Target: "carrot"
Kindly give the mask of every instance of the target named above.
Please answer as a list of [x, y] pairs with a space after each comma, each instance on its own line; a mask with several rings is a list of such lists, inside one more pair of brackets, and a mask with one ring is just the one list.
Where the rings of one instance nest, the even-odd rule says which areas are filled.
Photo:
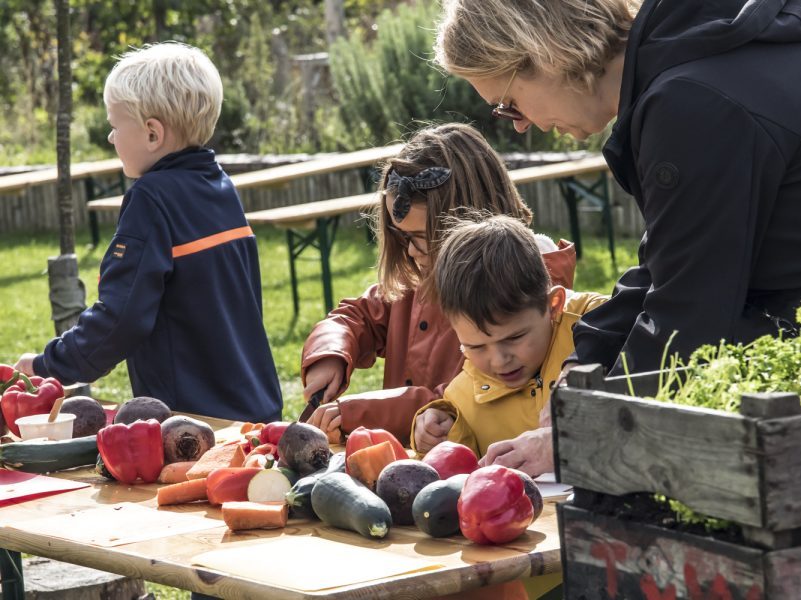
[[223, 520], [231, 531], [250, 529], [267, 528], [282, 528], [286, 526], [288, 515], [288, 505], [284, 502], [278, 502], [262, 503], [246, 501], [242, 502], [225, 502], [222, 506], [222, 512]]
[[157, 504], [161, 506], [181, 504], [202, 500], [207, 500], [206, 482], [205, 478], [201, 479], [196, 479], [164, 486], [159, 488], [157, 492]]
[[256, 433], [260, 431], [264, 427], [264, 423], [258, 423], [246, 422], [242, 424], [240, 429], [240, 433], [244, 434], [251, 433]]
[[187, 471], [187, 479], [199, 479], [207, 477], [212, 470], [219, 468], [236, 467], [240, 467], [244, 464], [245, 454], [239, 441], [215, 446], [203, 454], [193, 467]]
[[359, 450], [347, 457], [347, 467], [350, 474], [356, 479], [360, 481], [370, 488], [374, 490], [377, 479], [384, 467], [396, 460], [395, 453], [390, 441], [385, 441], [378, 444], [366, 447]]
[[184, 461], [182, 462], [171, 463], [164, 466], [158, 478], [158, 482], [161, 483], [170, 484], [183, 482], [188, 480], [187, 474], [188, 470], [194, 466], [197, 461]]

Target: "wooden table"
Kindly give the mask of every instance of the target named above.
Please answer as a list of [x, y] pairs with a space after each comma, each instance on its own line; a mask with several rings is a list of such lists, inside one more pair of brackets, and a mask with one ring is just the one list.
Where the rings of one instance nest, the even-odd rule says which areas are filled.
[[[54, 474], [59, 477], [91, 483], [91, 487], [0, 508], [0, 547], [17, 552], [23, 552], [225, 598], [240, 599], [248, 598], [292, 600], [306, 598], [423, 598], [466, 591], [484, 585], [561, 572], [557, 523], [553, 504], [546, 503], [543, 514], [520, 539], [504, 546], [490, 547], [472, 544], [460, 536], [434, 540], [413, 527], [394, 527], [384, 540], [368, 540], [357, 534], [329, 527], [318, 521], [291, 520], [284, 530], [260, 530], [232, 533], [224, 525], [190, 534], [176, 535], [110, 547], [102, 547], [9, 527], [11, 523], [64, 514], [64, 527], [69, 527], [69, 512], [125, 502], [155, 508], [157, 484], [129, 486], [103, 480], [88, 469]], [[278, 550], [283, 540], [292, 536], [305, 536], [373, 550], [388, 558], [397, 555], [436, 562], [444, 567], [433, 570], [342, 586], [322, 592], [306, 592], [193, 565], [193, 557], [212, 550], [256, 546], [273, 539]], [[220, 510], [202, 503], [169, 508], [174, 513], [188, 513], [220, 519]], [[206, 419], [225, 436], [239, 430], [236, 423]], [[297, 559], [312, 569], [315, 561], [337, 558], [328, 556], [304, 556]], [[263, 562], [265, 569], [269, 569], [270, 557], [254, 553], [253, 560]], [[351, 565], [357, 572], [360, 565]]]

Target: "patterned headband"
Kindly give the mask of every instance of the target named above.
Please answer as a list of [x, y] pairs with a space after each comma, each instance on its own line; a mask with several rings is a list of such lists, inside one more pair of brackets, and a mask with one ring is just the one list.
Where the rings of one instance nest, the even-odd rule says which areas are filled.
[[394, 194], [394, 200], [392, 214], [396, 222], [400, 222], [407, 216], [411, 206], [411, 199], [415, 193], [430, 190], [441, 186], [450, 178], [451, 170], [444, 167], [430, 167], [423, 170], [416, 175], [411, 177], [400, 175], [393, 169], [389, 173], [386, 189]]

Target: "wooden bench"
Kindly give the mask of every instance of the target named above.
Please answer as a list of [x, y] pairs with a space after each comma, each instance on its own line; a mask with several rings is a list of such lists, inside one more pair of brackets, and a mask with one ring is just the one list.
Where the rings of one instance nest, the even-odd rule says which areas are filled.
[[[267, 224], [286, 229], [294, 314], [298, 314], [299, 302], [295, 261], [309, 245], [320, 250], [321, 273], [325, 311], [330, 312], [334, 305], [331, 276], [330, 257], [340, 215], [373, 208], [379, 204], [379, 195], [374, 192], [358, 195], [252, 212], [245, 214], [250, 224]], [[518, 185], [546, 180], [557, 180], [569, 211], [572, 240], [576, 245], [577, 255], [581, 257], [581, 240], [578, 217], [579, 202], [584, 200], [591, 204], [592, 209], [601, 211], [606, 227], [610, 252], [614, 265], [615, 259], [613, 229], [607, 179], [609, 168], [601, 155], [559, 163], [513, 170], [509, 172], [513, 182]], [[577, 179], [579, 177], [597, 175], [595, 182], [588, 186]]]
[[[97, 161], [76, 163], [72, 164], [70, 169], [72, 181], [83, 180], [86, 192], [86, 197], [89, 201], [103, 197], [113, 192], [123, 192], [125, 188], [125, 180], [122, 170], [122, 162], [117, 158]], [[54, 183], [58, 178], [57, 168], [54, 167], [0, 177], [0, 194], [19, 192], [35, 186]], [[89, 222], [93, 246], [98, 244], [99, 238], [99, 229], [96, 213], [89, 212]], [[101, 185], [96, 177], [117, 174], [117, 179], [108, 184]]]

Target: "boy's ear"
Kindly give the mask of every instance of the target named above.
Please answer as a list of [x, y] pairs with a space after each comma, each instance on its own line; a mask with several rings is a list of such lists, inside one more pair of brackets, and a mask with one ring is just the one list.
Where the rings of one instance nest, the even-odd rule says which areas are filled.
[[148, 135], [147, 147], [151, 152], [160, 150], [165, 142], [165, 128], [163, 124], [159, 119], [153, 118], [148, 118], [145, 123], [145, 127]]
[[550, 314], [550, 320], [557, 320], [563, 312], [566, 301], [566, 289], [562, 286], [558, 285], [552, 287], [548, 297], [548, 307]]

